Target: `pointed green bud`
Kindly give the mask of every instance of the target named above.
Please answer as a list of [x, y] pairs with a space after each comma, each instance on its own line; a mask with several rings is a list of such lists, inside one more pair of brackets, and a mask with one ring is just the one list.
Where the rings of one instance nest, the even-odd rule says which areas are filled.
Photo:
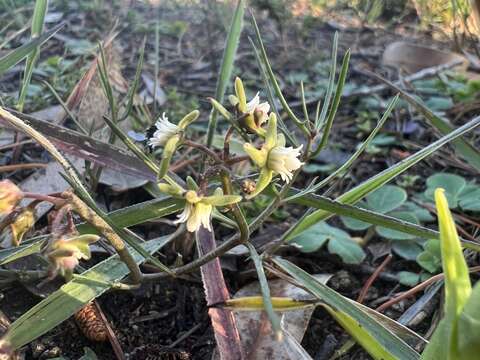
[[199, 188], [199, 187], [195, 181], [191, 176], [187, 176], [186, 181], [188, 191], [189, 190], [193, 190], [197, 191]]
[[214, 108], [225, 118], [227, 119], [231, 119], [232, 118], [232, 114], [221, 104], [219, 102], [212, 98], [209, 98], [209, 100]]
[[26, 208], [17, 215], [14, 220], [10, 225], [12, 236], [12, 242], [14, 246], [18, 246], [21, 242], [25, 234], [34, 226], [35, 222], [35, 214], [32, 209]]
[[212, 195], [217, 196], [223, 196], [224, 194], [223, 189], [221, 187], [217, 187], [214, 191], [214, 194]]
[[194, 110], [182, 118], [178, 124], [178, 128], [179, 127], [183, 130], [193, 122], [199, 117], [200, 113], [198, 110]]
[[176, 135], [172, 137], [166, 142], [162, 155], [162, 159], [160, 163], [160, 170], [158, 174], [158, 178], [161, 179], [167, 174], [170, 165], [171, 159], [176, 150], [178, 144], [180, 140], [180, 135]]
[[253, 145], [249, 143], [245, 143], [243, 146], [244, 150], [249, 156], [251, 159], [257, 166], [262, 167], [266, 164], [268, 156], [268, 152], [263, 148], [260, 150], [256, 149]]
[[192, 190], [190, 190], [186, 192], [185, 197], [185, 198], [188, 203], [195, 204], [201, 201], [202, 200], [202, 196], [198, 196], [197, 192]]
[[277, 119], [275, 113], [271, 112], [270, 117], [268, 122], [268, 126], [265, 138], [265, 147], [269, 150], [276, 146], [277, 142]]
[[239, 102], [238, 98], [234, 95], [230, 94], [232, 95], [228, 95], [228, 99], [231, 105], [236, 107]]
[[240, 112], [245, 113], [247, 110], [247, 104], [245, 92], [242, 80], [238, 77], [236, 77], [235, 82], [235, 90], [238, 100], [238, 108]]
[[261, 170], [259, 178], [257, 182], [255, 191], [244, 198], [248, 199], [251, 199], [259, 194], [271, 183], [273, 176], [273, 171], [265, 167], [261, 169]]
[[180, 196], [182, 195], [184, 191], [181, 187], [177, 186], [175, 186], [165, 183], [159, 183], [157, 185], [159, 189], [162, 193], [165, 193], [172, 196]]
[[202, 199], [202, 203], [205, 203], [214, 206], [225, 206], [237, 203], [241, 201], [242, 197], [238, 195], [225, 195], [221, 194], [223, 195], [214, 195], [206, 197]]

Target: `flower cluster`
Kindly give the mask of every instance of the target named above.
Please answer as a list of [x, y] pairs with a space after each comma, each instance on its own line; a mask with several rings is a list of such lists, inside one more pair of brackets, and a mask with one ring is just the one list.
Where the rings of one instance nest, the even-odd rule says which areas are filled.
[[[301, 154], [302, 146], [295, 148], [286, 146], [285, 136], [277, 133], [277, 119], [275, 113], [270, 113], [270, 105], [266, 102], [261, 102], [258, 92], [251, 100], [247, 101], [243, 84], [239, 77], [235, 79], [235, 95], [230, 95], [229, 100], [234, 109], [235, 116], [231, 116], [230, 112], [215, 100], [211, 99], [212, 104], [223, 116], [228, 118], [247, 134], [256, 135], [264, 142], [258, 149], [253, 142], [246, 142], [243, 146], [244, 150], [252, 161], [259, 169], [259, 177], [256, 183], [244, 198], [250, 199], [261, 193], [271, 182], [274, 176], [279, 175], [282, 180], [287, 183], [292, 182], [295, 172], [304, 164], [299, 159]], [[160, 190], [185, 201], [184, 208], [174, 223], [186, 223], [187, 230], [191, 232], [197, 231], [201, 226], [211, 231], [211, 217], [217, 207], [232, 205], [241, 201], [242, 197], [238, 195], [224, 194], [221, 188], [217, 188], [212, 196], [206, 195], [207, 187], [202, 187], [203, 191], [199, 191], [198, 187], [191, 178], [187, 183], [187, 190], [171, 182], [159, 184]], [[184, 143], [183, 138], [186, 126], [198, 117], [198, 110], [193, 117], [190, 113], [176, 125], [170, 122], [164, 114], [156, 124], [156, 130], [149, 142], [150, 146], [163, 148], [160, 178], [164, 177], [171, 158], [176, 149]], [[189, 118], [188, 122], [185, 118]]]
[[63, 276], [70, 277], [74, 269], [79, 263], [80, 259], [88, 260], [91, 256], [89, 245], [99, 240], [99, 236], [91, 234], [79, 235], [74, 232], [68, 235], [66, 234], [52, 240], [42, 251], [43, 255], [48, 259], [51, 265], [49, 270], [51, 279], [59, 273]]

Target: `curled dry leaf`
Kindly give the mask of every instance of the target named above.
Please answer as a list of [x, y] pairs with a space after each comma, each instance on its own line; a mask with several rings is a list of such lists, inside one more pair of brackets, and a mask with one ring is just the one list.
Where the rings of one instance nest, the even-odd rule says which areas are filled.
[[[277, 341], [271, 329], [268, 318], [264, 312], [260, 311], [234, 311], [237, 326], [241, 337], [242, 346], [248, 359], [255, 359], [262, 360], [266, 359], [287, 360], [304, 359], [309, 357], [300, 345], [315, 307], [305, 308], [281, 313], [281, 323], [284, 334], [284, 338], [282, 342]], [[312, 300], [312, 295], [305, 291], [281, 279], [277, 279], [269, 282], [271, 296], [276, 297], [289, 297], [298, 300]], [[261, 294], [259, 282], [255, 282], [244, 287], [235, 294], [234, 298], [250, 296], [255, 296]], [[316, 275], [317, 279], [323, 283], [327, 283], [331, 276], [327, 274]]]
[[410, 43], [402, 41], [398, 41], [389, 45], [385, 50], [382, 57], [382, 64], [389, 66], [402, 69], [409, 73], [417, 72], [423, 69], [442, 65], [455, 62], [460, 62], [456, 69], [463, 71], [467, 69], [469, 63], [467, 59], [461, 55], [452, 52], [448, 52], [425, 46]]

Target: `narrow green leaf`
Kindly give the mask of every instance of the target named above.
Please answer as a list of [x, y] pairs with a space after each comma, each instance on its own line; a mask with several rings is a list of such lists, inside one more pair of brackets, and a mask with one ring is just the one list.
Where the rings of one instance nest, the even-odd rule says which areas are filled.
[[267, 55], [266, 50], [261, 37], [259, 29], [254, 16], [252, 14], [252, 20], [256, 36], [259, 46], [260, 51], [261, 59], [267, 71], [268, 76], [276, 95], [280, 101], [284, 109], [290, 118], [297, 126], [301, 130], [309, 137], [309, 131], [305, 126], [304, 122], [299, 119], [294, 113], [288, 104], [284, 97], [279, 84], [274, 74]]
[[[30, 55], [28, 55], [19, 96], [17, 108], [20, 112], [23, 111], [24, 104], [28, 87], [30, 83], [34, 68], [36, 62], [39, 56], [40, 52], [40, 47], [38, 46], [32, 52]], [[35, 6], [32, 21], [31, 32], [32, 40], [40, 36], [43, 30], [45, 15], [47, 11], [48, 5], [48, 0], [35, 0]]]
[[[333, 310], [337, 315], [341, 314], [341, 324], [346, 326], [346, 331], [352, 331], [351, 335], [355, 337], [360, 344], [370, 346], [365, 348], [373, 357], [378, 356], [378, 354], [388, 355], [387, 359], [392, 359], [413, 360], [419, 358], [419, 354], [406, 344], [402, 339], [392, 332], [387, 329], [374, 318], [351, 301], [318, 281], [312, 276], [288, 261], [280, 258], [273, 258], [275, 264], [292, 277], [302, 286]], [[361, 337], [363, 331], [369, 335], [368, 340]], [[383, 357], [377, 357], [378, 360]]]
[[[302, 191], [298, 189], [292, 188], [289, 193], [289, 197], [295, 197], [294, 203], [306, 206], [312, 208], [322, 210], [329, 213], [348, 217], [374, 225], [382, 226], [389, 229], [399, 231], [408, 234], [427, 239], [439, 239], [439, 232], [416, 224], [373, 211], [342, 203], [337, 200], [333, 200], [323, 196], [310, 194], [296, 198], [295, 195]], [[480, 245], [474, 242], [461, 239], [463, 247], [480, 252]], [[288, 233], [286, 237], [289, 240], [291, 237]]]
[[374, 359], [383, 360], [397, 360], [398, 358], [394, 356], [377, 342], [377, 339], [362, 327], [360, 323], [342, 311], [338, 311], [326, 304], [322, 305], [333, 318], [374, 358]]
[[[447, 119], [437, 115], [433, 112], [419, 100], [391, 82], [380, 77], [375, 76], [380, 80], [396, 91], [400, 93], [403, 99], [404, 99], [426, 117], [433, 127], [434, 127], [443, 135], [447, 135], [456, 129], [451, 125]], [[480, 152], [468, 142], [461, 138], [460, 138], [453, 141], [453, 145], [457, 152], [472, 166], [478, 170], [480, 170]]]
[[40, 36], [33, 39], [29, 42], [13, 50], [6, 55], [0, 59], [0, 75], [1, 75], [26, 57], [39, 46], [44, 43], [57, 33], [65, 24], [60, 24], [52, 29], [52, 30]]
[[318, 104], [317, 113], [315, 120], [315, 125], [316, 129], [320, 129], [324, 122], [326, 118], [328, 109], [329, 108], [334, 89], [335, 82], [336, 68], [337, 62], [338, 40], [338, 32], [336, 31], [334, 35], [331, 57], [331, 62], [329, 79], [327, 89], [325, 95], [324, 101], [322, 107], [321, 113], [318, 111], [320, 103]]
[[[220, 103], [224, 102], [223, 101], [227, 85], [230, 79], [237, 50], [243, 26], [243, 21], [245, 4], [243, 0], [239, 0], [234, 14], [232, 20], [229, 32], [226, 40], [220, 72], [216, 88], [215, 99]], [[211, 146], [216, 129], [217, 119], [217, 111], [213, 108], [210, 116], [207, 135], [207, 146]]]
[[[11, 325], [0, 341], [0, 348], [5, 349], [15, 350], [29, 343], [64, 321], [92, 300], [101, 295], [129, 273], [127, 266], [115, 254], [81, 274], [81, 277], [76, 277], [26, 312]], [[170, 240], [170, 236], [165, 236], [142, 244], [142, 249], [150, 254], [154, 253]], [[130, 248], [129, 250], [137, 263], [141, 263], [145, 260], [139, 253]]]
[[254, 51], [256, 59], [262, 78], [265, 87], [267, 91], [267, 95], [269, 103], [272, 107], [273, 110], [277, 117], [279, 127], [286, 137], [288, 141], [296, 147], [300, 146], [295, 136], [286, 126], [282, 118], [279, 113], [274, 100], [273, 95], [274, 92], [268, 80], [268, 75], [265, 69], [260, 56], [259, 52], [252, 39], [249, 36], [249, 40]]
[[[381, 172], [335, 199], [339, 202], [347, 204], [354, 204], [367, 195], [377, 189], [405, 171], [417, 163], [433, 153], [442, 146], [480, 125], [480, 117], [476, 117], [464, 125], [400, 162]], [[319, 221], [323, 221], [331, 216], [330, 212], [322, 210], [317, 210], [304, 218], [296, 224], [285, 238], [285, 240], [289, 240]]]
[[[134, 205], [127, 207], [108, 213], [108, 217], [120, 228], [126, 228], [164, 217], [177, 212], [184, 208], [184, 201], [179, 199], [174, 198], [167, 196], [159, 198]], [[29, 243], [23, 243], [18, 247], [0, 250], [0, 265], [5, 264], [35, 253], [38, 253], [47, 236], [41, 236], [29, 240]], [[91, 225], [87, 223], [83, 223], [76, 226], [80, 234], [98, 234], [97, 230]]]
[[[144, 54], [145, 48], [146, 38], [145, 38], [139, 51], [139, 58], [136, 69], [134, 80], [126, 96], [127, 102], [126, 108], [122, 118], [125, 119], [129, 116], [132, 110], [135, 97], [139, 84], [144, 61]], [[156, 91], [156, 84], [154, 89]], [[154, 104], [156, 102], [154, 99]], [[155, 99], [155, 95], [154, 98]]]
[[462, 359], [462, 355], [459, 349], [459, 344], [464, 334], [459, 333], [458, 321], [465, 306], [472, 293], [469, 271], [461, 248], [456, 229], [443, 188], [438, 188], [435, 192], [435, 198], [438, 215], [438, 219], [440, 231], [440, 243], [443, 271], [445, 275], [445, 293], [444, 316], [437, 328], [429, 344], [422, 355], [422, 359], [435, 360], [457, 360]]
[[[343, 164], [336, 170], [324, 179], [318, 183], [311, 187], [295, 195], [297, 197], [311, 193], [315, 192], [331, 182], [335, 178], [345, 173], [353, 164], [358, 157], [362, 154], [378, 133], [385, 123], [398, 102], [399, 95], [396, 95], [389, 103], [383, 115], [375, 127], [364, 142], [360, 145], [353, 155]], [[289, 197], [286, 201], [289, 201], [293, 199], [293, 197]]]
[[344, 56], [335, 94], [332, 105], [325, 124], [322, 137], [316, 152], [319, 153], [327, 145], [329, 136], [333, 123], [340, 101], [347, 74], [350, 57], [350, 50], [348, 50]]
[[272, 326], [272, 329], [278, 339], [282, 339], [282, 330], [281, 326], [280, 319], [273, 309], [272, 300], [268, 283], [264, 270], [262, 260], [258, 254], [255, 248], [251, 243], [247, 242], [247, 246], [249, 250], [250, 256], [254, 264], [256, 270], [259, 283], [262, 294], [263, 302], [263, 306]]

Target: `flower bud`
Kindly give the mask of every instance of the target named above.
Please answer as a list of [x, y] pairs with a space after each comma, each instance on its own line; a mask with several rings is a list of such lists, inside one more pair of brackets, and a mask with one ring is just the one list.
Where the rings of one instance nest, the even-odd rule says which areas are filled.
[[97, 241], [100, 237], [98, 235], [88, 234], [83, 235], [75, 235], [70, 238], [61, 237], [52, 241], [43, 251], [43, 253], [47, 258], [51, 264], [51, 277], [54, 277], [58, 272], [65, 276], [71, 275], [75, 267], [79, 264], [79, 260], [82, 259], [88, 260], [91, 256], [89, 245]]
[[4, 215], [10, 213], [17, 205], [23, 197], [23, 193], [14, 183], [9, 180], [0, 181], [0, 215]]
[[35, 222], [35, 215], [33, 209], [26, 208], [17, 215], [14, 220], [10, 225], [10, 227], [12, 234], [12, 244], [17, 247], [21, 242], [25, 234], [34, 226]]

